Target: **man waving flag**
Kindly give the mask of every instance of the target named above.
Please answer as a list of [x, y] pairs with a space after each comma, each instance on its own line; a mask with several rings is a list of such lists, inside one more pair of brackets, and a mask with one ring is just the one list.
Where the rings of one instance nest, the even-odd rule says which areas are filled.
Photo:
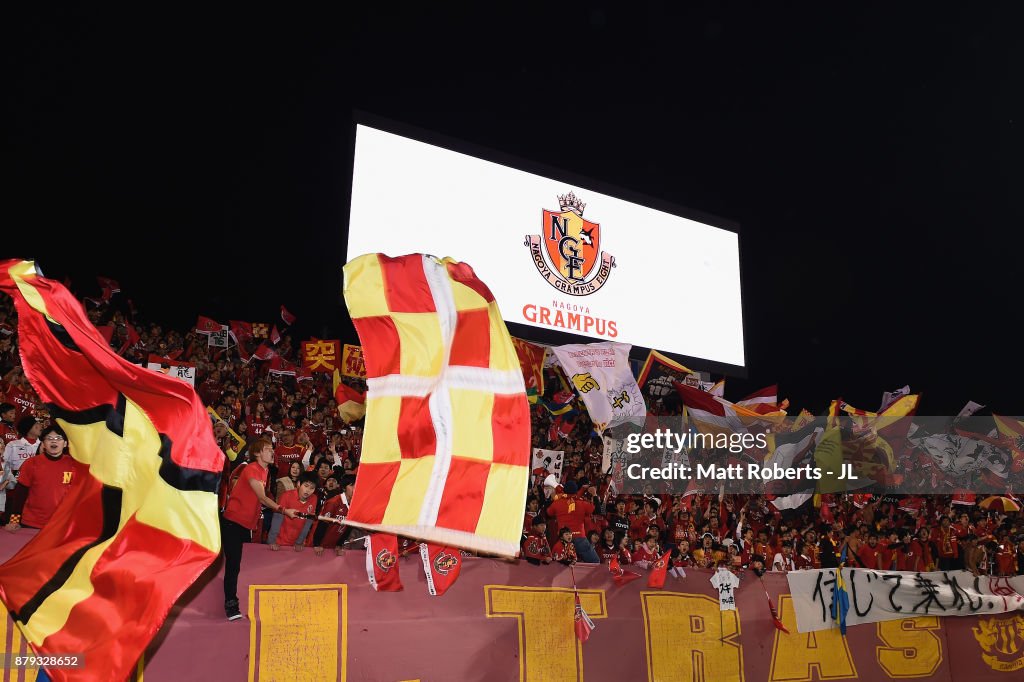
[[79, 302], [59, 283], [42, 277], [31, 262], [0, 261], [0, 289], [13, 297], [18, 314], [20, 349], [25, 373], [54, 418], [67, 434], [75, 468], [73, 485], [47, 525], [26, 546], [0, 568], [0, 597], [28, 642], [39, 655], [84, 654], [84, 668], [48, 670], [52, 680], [126, 680], [181, 593], [212, 563], [220, 549], [216, 494], [223, 461], [201, 401], [188, 383], [132, 364], [117, 356], [88, 320]]

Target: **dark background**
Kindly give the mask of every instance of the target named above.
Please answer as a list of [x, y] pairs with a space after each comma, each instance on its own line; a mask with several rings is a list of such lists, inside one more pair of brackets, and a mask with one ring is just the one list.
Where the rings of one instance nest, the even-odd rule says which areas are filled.
[[[143, 315], [186, 328], [200, 313], [222, 320], [274, 321], [281, 302], [300, 318], [295, 333], [354, 337], [340, 295], [352, 153], [352, 111], [359, 109], [740, 222], [750, 379], [729, 381], [728, 398], [776, 381], [794, 405], [820, 412], [838, 394], [864, 409], [875, 409], [883, 391], [907, 384], [925, 393], [922, 414], [954, 413], [970, 398], [1003, 413], [1024, 414], [1019, 394], [1022, 146], [1024, 59], [1020, 12], [1011, 4], [834, 7], [818, 5], [748, 7], [726, 2], [642, 2], [489, 4], [340, 4], [332, 14], [288, 9], [26, 9], [3, 20], [3, 256], [35, 257], [48, 277], [71, 276], [76, 294], [96, 295], [95, 274], [116, 278]], [[652, 267], [681, 267], [652, 243]], [[677, 314], [670, 292], [636, 292], [665, 298], [665, 314]]]

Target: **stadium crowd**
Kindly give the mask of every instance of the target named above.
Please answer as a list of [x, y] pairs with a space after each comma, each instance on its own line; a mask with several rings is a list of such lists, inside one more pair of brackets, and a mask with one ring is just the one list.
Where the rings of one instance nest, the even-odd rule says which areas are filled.
[[[696, 490], [688, 494], [615, 495], [609, 474], [601, 470], [603, 443], [581, 406], [567, 414], [554, 414], [544, 399], [531, 407], [532, 447], [564, 452], [559, 476], [542, 466], [534, 469], [524, 517], [521, 559], [536, 564], [615, 561], [647, 569], [669, 552], [671, 566], [785, 571], [836, 566], [844, 555], [846, 565], [909, 571], [965, 569], [977, 575], [1024, 575], [1024, 519], [1019, 512], [981, 509], [975, 502], [946, 495], [910, 496], [865, 493], [822, 496], [819, 508], [808, 502], [795, 509], [778, 510], [767, 495], [735, 495]], [[329, 373], [303, 377], [269, 372], [269, 362], [243, 362], [235, 349], [210, 348], [204, 335], [143, 322], [103, 303], [88, 309], [91, 321], [110, 330], [110, 346], [131, 362], [144, 363], [151, 354], [196, 365], [195, 390], [217, 416], [210, 419], [215, 439], [226, 455], [220, 499], [225, 515], [256, 529], [251, 538], [275, 551], [284, 546], [322, 556], [328, 548], [340, 553], [364, 533], [333, 522], [346, 516], [360, 460], [362, 427], [341, 420]], [[7, 298], [0, 302], [0, 433], [3, 440], [3, 478], [0, 487], [0, 510], [7, 531], [44, 526], [73, 480], [73, 461], [67, 453], [66, 436], [40, 403], [20, 366], [15, 315]], [[265, 456], [266, 474], [257, 499], [245, 509], [232, 508], [231, 492], [247, 468], [240, 465]], [[274, 351], [286, 360], [297, 361], [297, 345], [285, 334]], [[343, 381], [357, 391], [366, 391], [364, 382], [346, 377]], [[552, 373], [546, 383], [557, 390], [558, 381]]]

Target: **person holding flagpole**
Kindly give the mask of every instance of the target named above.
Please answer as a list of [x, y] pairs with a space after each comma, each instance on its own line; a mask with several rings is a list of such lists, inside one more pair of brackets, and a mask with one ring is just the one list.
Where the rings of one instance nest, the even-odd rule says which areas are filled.
[[237, 583], [240, 570], [243, 544], [251, 539], [252, 531], [257, 527], [262, 506], [266, 506], [274, 512], [280, 512], [290, 519], [296, 519], [296, 510], [283, 508], [266, 494], [270, 466], [274, 461], [275, 454], [271, 440], [261, 437], [252, 444], [250, 451], [254, 459], [245, 466], [230, 493], [222, 518], [222, 543], [225, 560], [224, 588], [225, 596], [225, 612], [229, 621], [242, 618], [237, 595]]

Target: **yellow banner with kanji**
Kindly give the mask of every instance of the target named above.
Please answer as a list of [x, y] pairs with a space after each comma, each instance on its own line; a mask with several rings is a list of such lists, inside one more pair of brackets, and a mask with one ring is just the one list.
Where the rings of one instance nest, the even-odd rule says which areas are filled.
[[313, 338], [302, 342], [302, 349], [303, 367], [311, 372], [317, 372], [332, 373], [341, 366], [341, 340], [326, 340]]
[[357, 345], [348, 344], [344, 344], [343, 348], [342, 357], [341, 373], [345, 376], [361, 379], [365, 379], [367, 376], [365, 363], [363, 357], [362, 347]]

